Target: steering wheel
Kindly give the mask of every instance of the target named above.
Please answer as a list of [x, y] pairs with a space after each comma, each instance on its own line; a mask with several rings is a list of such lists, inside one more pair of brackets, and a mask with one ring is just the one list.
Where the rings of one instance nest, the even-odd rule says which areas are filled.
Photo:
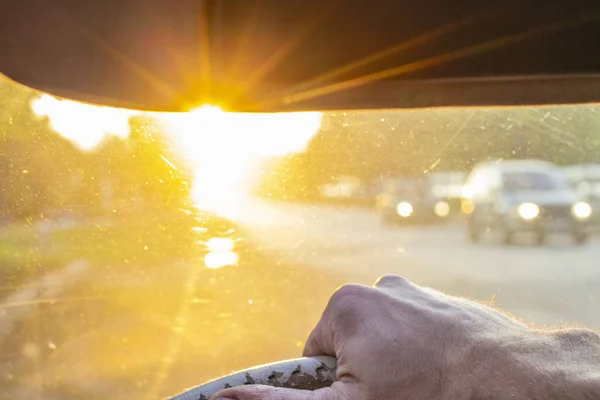
[[170, 399], [173, 400], [207, 400], [214, 394], [223, 389], [240, 385], [257, 384], [307, 390], [313, 390], [330, 386], [336, 379], [337, 361], [334, 357], [320, 356], [294, 359], [268, 364], [237, 372], [214, 380], [188, 390]]

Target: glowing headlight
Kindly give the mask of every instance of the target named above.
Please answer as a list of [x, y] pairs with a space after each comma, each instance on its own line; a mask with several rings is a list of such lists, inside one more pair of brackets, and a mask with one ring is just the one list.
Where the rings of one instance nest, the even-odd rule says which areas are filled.
[[410, 203], [406, 202], [401, 202], [397, 204], [396, 209], [398, 215], [405, 218], [410, 216], [413, 212], [413, 207]]
[[475, 209], [475, 206], [473, 202], [468, 200], [461, 200], [461, 212], [466, 215], [469, 215], [473, 213]]
[[518, 214], [524, 219], [526, 220], [530, 220], [534, 219], [539, 216], [540, 210], [539, 206], [533, 203], [524, 203], [518, 206], [517, 210]]
[[583, 202], [580, 202], [575, 204], [572, 208], [572, 212], [574, 216], [580, 219], [586, 219], [590, 217], [592, 213], [592, 207], [587, 203]]
[[230, 238], [210, 238], [206, 243], [206, 247], [208, 251], [213, 252], [225, 252], [232, 251], [235, 246], [234, 240]]
[[450, 207], [448, 203], [444, 201], [441, 201], [435, 204], [434, 210], [435, 214], [440, 217], [446, 217], [449, 215], [450, 211]]

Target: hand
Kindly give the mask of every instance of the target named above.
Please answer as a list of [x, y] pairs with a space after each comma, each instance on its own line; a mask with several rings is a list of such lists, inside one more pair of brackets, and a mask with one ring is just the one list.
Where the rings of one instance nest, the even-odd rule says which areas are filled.
[[[490, 308], [468, 300], [452, 297], [431, 289], [419, 287], [398, 276], [384, 276], [372, 287], [348, 284], [334, 293], [319, 322], [307, 341], [304, 356], [330, 355], [338, 357], [338, 380], [331, 387], [313, 391], [306, 391], [260, 386], [248, 386], [226, 389], [216, 394], [214, 398], [246, 400], [360, 400], [499, 398], [553, 398], [553, 384], [560, 382], [563, 386], [557, 398], [587, 398], [570, 396], [582, 387], [577, 387], [578, 370], [572, 365], [576, 353], [567, 353], [568, 347], [573, 351], [573, 341], [580, 342], [577, 351], [586, 343], [599, 354], [600, 342], [595, 334], [584, 330], [555, 332], [537, 331]], [[600, 360], [584, 356], [590, 349], [576, 352], [598, 369]]]

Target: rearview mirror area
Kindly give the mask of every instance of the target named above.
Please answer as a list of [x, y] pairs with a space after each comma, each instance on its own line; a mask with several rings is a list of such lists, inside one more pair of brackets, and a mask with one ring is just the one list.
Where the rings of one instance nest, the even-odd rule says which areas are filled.
[[6, 4], [0, 16], [0, 71], [16, 81], [55, 95], [97, 104], [154, 111], [184, 111], [201, 104], [215, 104], [232, 111], [289, 111], [427, 107], [440, 106], [580, 103], [600, 101], [600, 56], [595, 48], [600, 32], [600, 4], [592, 0], [463, 1], [457, 4], [439, 0], [420, 2], [405, 0], [380, 0], [367, 2], [332, 0], [111, 0], [100, 2], [74, 0], [24, 0]]

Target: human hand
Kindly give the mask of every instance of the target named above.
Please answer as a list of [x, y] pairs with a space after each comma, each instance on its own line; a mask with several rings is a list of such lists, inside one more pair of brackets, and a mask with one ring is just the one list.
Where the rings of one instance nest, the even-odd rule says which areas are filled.
[[[420, 287], [398, 276], [384, 276], [374, 286], [346, 285], [334, 293], [319, 322], [307, 340], [303, 356], [330, 355], [338, 358], [338, 380], [331, 387], [312, 391], [306, 391], [254, 385], [226, 389], [216, 394], [213, 398], [247, 400], [371, 400], [471, 398], [554, 398], [556, 380], [553, 375], [561, 376], [563, 398], [586, 398], [566, 396], [579, 389], [567, 375], [575, 370], [562, 361], [572, 359], [574, 353], [565, 358], [566, 347], [574, 341], [597, 341], [597, 335], [581, 330], [548, 332], [535, 330], [510, 318], [495, 310], [468, 300], [452, 297], [431, 289]], [[569, 370], [561, 370], [561, 364]]]

